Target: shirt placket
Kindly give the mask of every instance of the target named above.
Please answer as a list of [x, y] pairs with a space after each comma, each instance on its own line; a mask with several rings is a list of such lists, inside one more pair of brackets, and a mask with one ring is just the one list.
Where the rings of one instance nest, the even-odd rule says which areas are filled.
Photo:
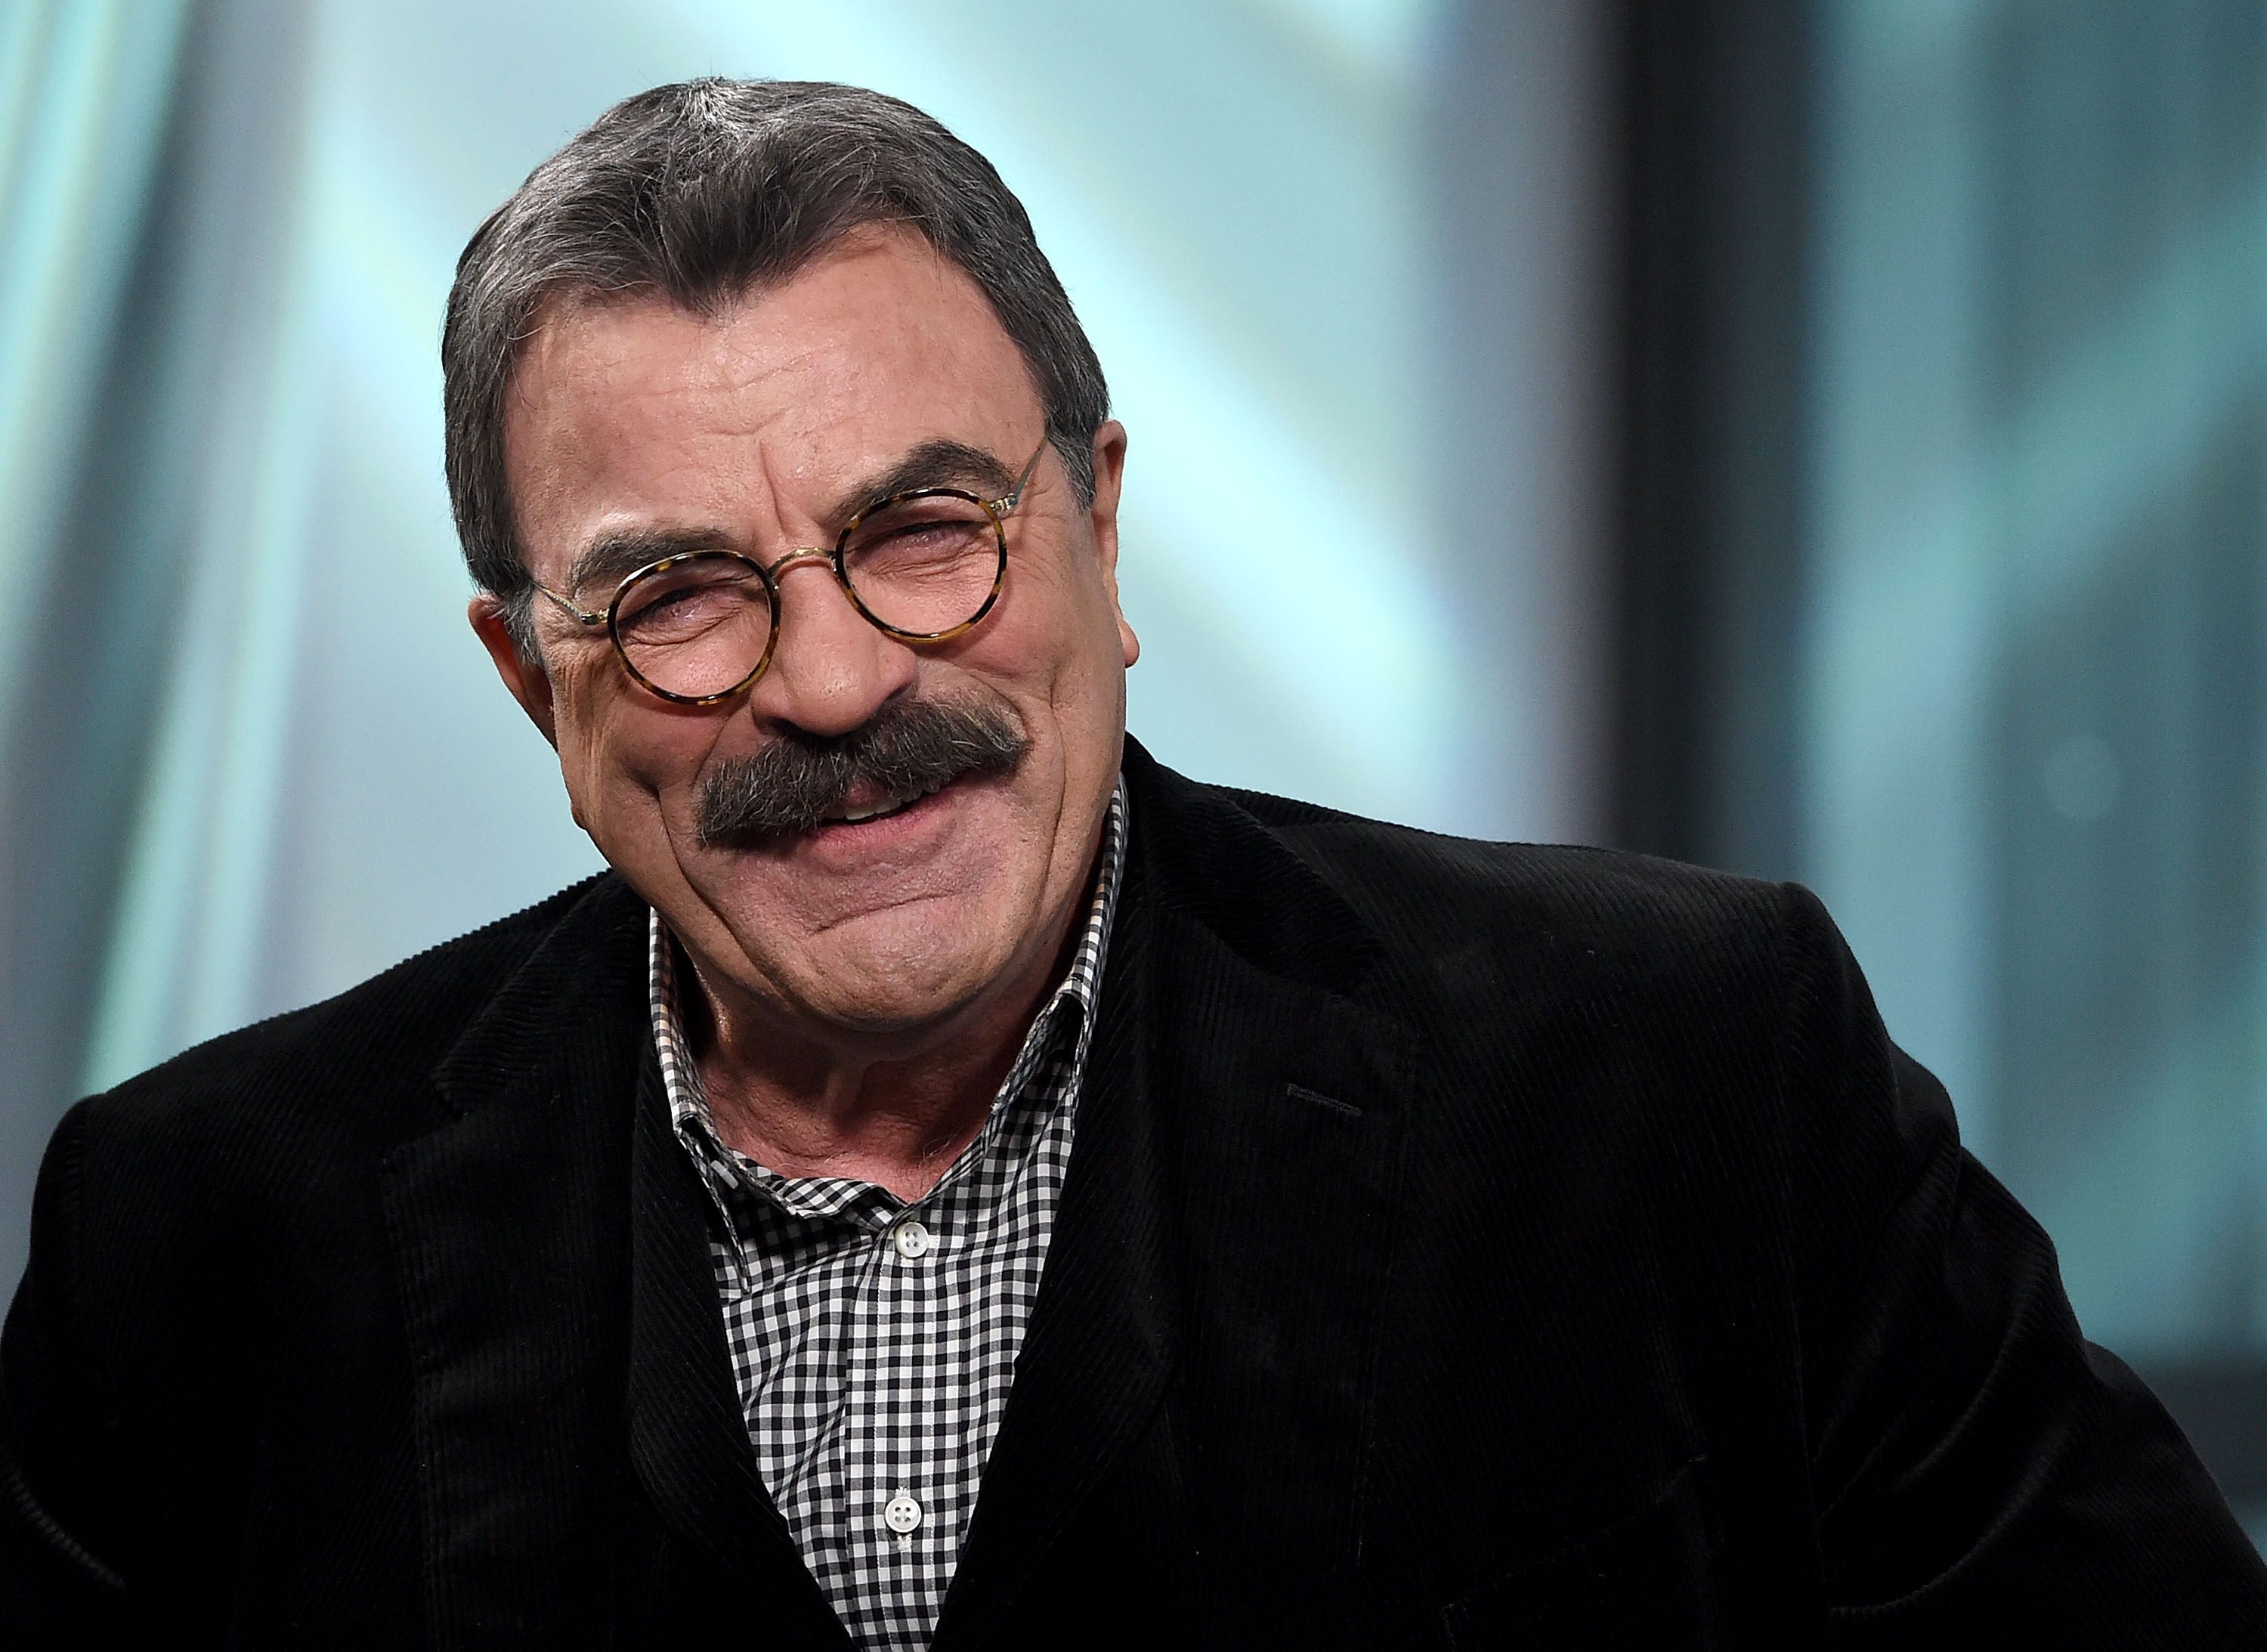
[[882, 1212], [867, 1242], [874, 1249], [868, 1285], [853, 1316], [849, 1369], [851, 1426], [844, 1430], [842, 1472], [846, 1520], [864, 1646], [920, 1645], [901, 1636], [905, 1627], [933, 1619], [925, 1610], [950, 1539], [942, 1516], [943, 1484], [928, 1437], [939, 1394], [937, 1361], [943, 1316], [936, 1282], [940, 1240], [935, 1204], [926, 1202]]

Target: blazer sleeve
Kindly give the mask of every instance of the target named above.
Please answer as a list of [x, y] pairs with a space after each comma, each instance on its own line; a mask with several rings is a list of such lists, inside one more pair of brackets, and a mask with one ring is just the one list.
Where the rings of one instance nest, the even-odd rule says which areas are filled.
[[1805, 1356], [1813, 1483], [1833, 1644], [1843, 1648], [2009, 1646], [2199, 1648], [2267, 1646], [2267, 1569], [2175, 1424], [2131, 1369], [2081, 1336], [2045, 1231], [1960, 1144], [1951, 1105], [1938, 1081], [1889, 1042], [1855, 963], [1815, 896], [1791, 886], [1782, 945], [1791, 1004], [1783, 1054], [1784, 1100], [1792, 1119], [1806, 1257]]
[[21, 1652], [111, 1646], [125, 1638], [126, 1593], [106, 1520], [104, 1488], [115, 1484], [101, 1404], [78, 1337], [76, 1261], [85, 1103], [65, 1116], [42, 1163], [35, 1194], [29, 1262], [0, 1333], [0, 1619], [6, 1645]]

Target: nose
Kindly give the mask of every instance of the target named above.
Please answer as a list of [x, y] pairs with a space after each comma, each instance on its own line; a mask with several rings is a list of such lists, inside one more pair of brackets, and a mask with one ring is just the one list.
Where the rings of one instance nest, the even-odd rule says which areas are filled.
[[865, 724], [891, 698], [913, 687], [917, 663], [912, 650], [865, 620], [833, 575], [831, 559], [823, 551], [800, 550], [789, 553], [771, 566], [779, 593], [778, 635], [771, 664], [750, 692], [749, 709], [759, 720], [825, 738], [845, 734]]

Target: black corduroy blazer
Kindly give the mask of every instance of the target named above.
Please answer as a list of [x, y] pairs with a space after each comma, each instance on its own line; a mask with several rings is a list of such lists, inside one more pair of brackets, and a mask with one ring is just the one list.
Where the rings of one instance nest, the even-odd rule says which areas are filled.
[[[2267, 1645], [2267, 1574], [2175, 1427], [2126, 1368], [2080, 1337], [2045, 1236], [1959, 1146], [1941, 1090], [1889, 1042], [1847, 951], [1808, 894], [1610, 853], [1460, 842], [1185, 781], [1128, 748], [1132, 840], [1075, 1152], [1042, 1287], [936, 1648], [2227, 1647]], [[644, 1007], [644, 907], [611, 875], [402, 966], [342, 997], [206, 1045], [70, 1112], [43, 1164], [30, 1267], [0, 1340], [0, 1642], [11, 1647], [847, 1647], [764, 1491], [742, 1426], [705, 1246], [702, 1190], [669, 1134]]]

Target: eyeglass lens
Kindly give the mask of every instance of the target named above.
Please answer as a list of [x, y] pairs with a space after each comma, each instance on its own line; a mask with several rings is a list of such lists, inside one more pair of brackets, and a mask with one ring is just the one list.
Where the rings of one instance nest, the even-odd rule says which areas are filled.
[[979, 502], [956, 494], [931, 493], [906, 496], [884, 503], [861, 518], [842, 545], [845, 573], [860, 602], [875, 620], [894, 630], [918, 635], [948, 630], [972, 618], [989, 597], [999, 575], [1000, 531], [995, 518]]
[[638, 577], [623, 593], [615, 611], [614, 632], [627, 661], [642, 679], [664, 692], [695, 697], [726, 692], [753, 670], [767, 647], [774, 622], [769, 591], [753, 565], [733, 554], [679, 558]]

